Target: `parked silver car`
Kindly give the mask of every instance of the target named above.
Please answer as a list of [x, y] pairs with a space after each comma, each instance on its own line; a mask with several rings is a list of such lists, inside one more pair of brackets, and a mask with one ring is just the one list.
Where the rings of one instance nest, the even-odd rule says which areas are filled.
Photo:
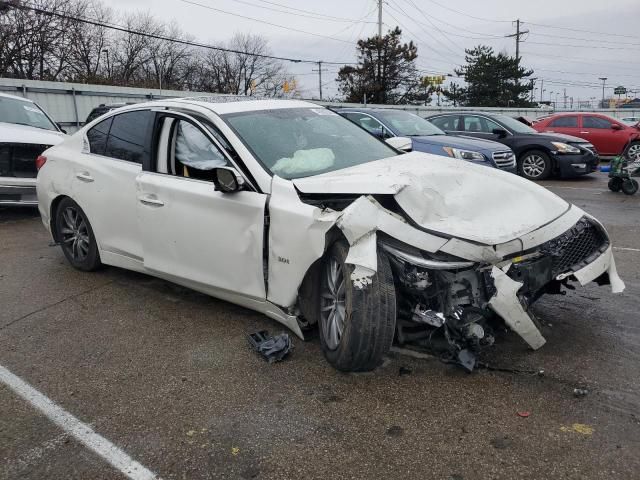
[[52, 119], [36, 104], [30, 100], [20, 97], [0, 93], [0, 205], [37, 205], [36, 192], [37, 159], [42, 152], [48, 148], [59, 143], [64, 139], [65, 135]]

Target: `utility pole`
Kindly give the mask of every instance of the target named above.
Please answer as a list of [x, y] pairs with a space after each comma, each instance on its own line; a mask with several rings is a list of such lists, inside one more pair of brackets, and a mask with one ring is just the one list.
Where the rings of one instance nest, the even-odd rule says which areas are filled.
[[540, 94], [540, 102], [541, 104], [543, 100], [544, 84], [544, 79], [541, 79]]
[[515, 22], [516, 22], [516, 33], [504, 36], [507, 38], [515, 37], [516, 41], [516, 59], [519, 67], [520, 54], [520, 50], [519, 46], [521, 41], [521, 36], [526, 34], [529, 33], [529, 30], [522, 30], [522, 32], [520, 28], [521, 24], [521, 22], [518, 18]]
[[563, 107], [566, 111], [567, 107], [567, 97], [568, 99], [566, 92], [566, 88], [564, 88], [563, 91]]
[[602, 87], [602, 97], [601, 108], [605, 108], [605, 86], [606, 80], [609, 78], [605, 77], [599, 77], [599, 81], [600, 80], [603, 82]]
[[314, 69], [311, 71], [316, 72], [317, 70], [319, 77], [319, 99], [321, 100], [323, 99], [322, 86], [322, 72], [323, 70], [322, 65], [323, 61], [319, 61], [317, 62], [318, 66], [318, 70]]
[[382, 36], [382, 20], [383, 4], [383, 0], [378, 0], [378, 36], [381, 40]]

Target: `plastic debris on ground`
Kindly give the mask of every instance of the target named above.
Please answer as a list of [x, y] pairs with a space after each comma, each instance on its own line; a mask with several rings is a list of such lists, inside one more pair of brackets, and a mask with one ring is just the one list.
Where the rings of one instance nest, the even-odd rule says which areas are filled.
[[522, 412], [517, 412], [518, 417], [527, 418], [530, 416], [530, 412], [526, 411], [520, 411]]
[[281, 361], [293, 350], [293, 344], [288, 334], [284, 333], [274, 336], [270, 336], [267, 330], [263, 330], [248, 335], [248, 340], [252, 348], [259, 353], [270, 363]]
[[580, 398], [585, 396], [589, 393], [587, 389], [581, 388], [574, 388], [573, 393], [574, 397]]

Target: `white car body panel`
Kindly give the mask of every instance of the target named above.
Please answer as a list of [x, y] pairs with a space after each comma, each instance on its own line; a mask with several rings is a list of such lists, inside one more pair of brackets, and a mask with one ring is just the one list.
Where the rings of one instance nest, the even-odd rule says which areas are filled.
[[[534, 349], [545, 342], [516, 296], [519, 284], [506, 275], [511, 264], [503, 258], [537, 247], [570, 229], [586, 213], [536, 184], [504, 172], [438, 156], [414, 152], [345, 169], [290, 181], [267, 174], [244, 144], [218, 115], [244, 111], [318, 106], [299, 101], [255, 101], [217, 104], [192, 99], [153, 102], [145, 108], [170, 109], [205, 117], [221, 131], [243, 161], [259, 190], [226, 194], [216, 191], [209, 182], [138, 171], [133, 177], [103, 172], [113, 160], [106, 159], [102, 167], [81, 153], [85, 133], [91, 124], [57, 147], [46, 151], [49, 158], [37, 182], [42, 220], [50, 230], [51, 204], [60, 195], [70, 196], [84, 208], [93, 226], [103, 262], [146, 272], [267, 314], [302, 336], [296, 317], [297, 294], [308, 270], [325, 252], [328, 231], [338, 229], [350, 245], [347, 262], [355, 266], [351, 279], [356, 288], [366, 288], [377, 267], [378, 231], [428, 253], [448, 253], [461, 259], [481, 263], [492, 272], [497, 293], [488, 304]], [[585, 284], [608, 271], [613, 292], [625, 288], [617, 274], [610, 246], [597, 260], [572, 275]], [[340, 212], [304, 203], [298, 194], [352, 194], [360, 196]], [[375, 199], [375, 195], [393, 195], [405, 216], [385, 208]], [[268, 247], [264, 258], [265, 212], [268, 216]], [[86, 183], [76, 177], [77, 173], [89, 173], [95, 181]], [[144, 108], [141, 104], [111, 113]], [[117, 216], [127, 210], [124, 224]]]
[[247, 191], [229, 195], [216, 191], [211, 183], [198, 180], [145, 172], [137, 177], [137, 213], [142, 244], [143, 265], [146, 270], [226, 290], [261, 300], [265, 300], [265, 283], [262, 260], [263, 246], [263, 229], [266, 195]]

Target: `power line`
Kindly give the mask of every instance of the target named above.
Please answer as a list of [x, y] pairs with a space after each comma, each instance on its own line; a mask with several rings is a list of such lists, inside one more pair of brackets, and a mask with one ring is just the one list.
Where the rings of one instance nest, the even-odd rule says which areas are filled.
[[339, 20], [343, 20], [354, 21], [351, 19], [347, 19], [343, 17], [340, 17], [328, 15], [317, 12], [313, 12], [308, 10], [296, 8], [291, 6], [271, 1], [265, 0], [256, 0], [263, 3], [282, 7], [288, 9], [300, 12], [314, 15], [334, 19]]
[[531, 25], [548, 28], [557, 29], [568, 31], [572, 31], [582, 33], [590, 33], [598, 35], [613, 36], [628, 38], [631, 38], [636, 40], [640, 39], [640, 37], [624, 34], [619, 34], [608, 32], [591, 31], [582, 29], [578, 29], [566, 27], [556, 26], [552, 25], [535, 23], [531, 22], [526, 22]]
[[306, 31], [278, 24], [236, 13], [231, 12], [206, 5], [190, 0], [180, 0], [181, 2], [225, 14], [237, 17], [268, 25], [287, 30], [314, 36], [344, 43], [351, 43], [346, 40], [341, 39], [329, 36]]
[[[14, 8], [22, 10], [32, 11], [37, 14], [46, 15], [110, 29], [126, 33], [159, 40], [213, 50], [271, 59], [291, 62], [294, 63], [305, 63], [316, 64], [318, 60], [303, 59], [299, 59], [266, 54], [262, 54], [227, 48], [176, 38], [145, 32], [137, 31], [120, 25], [98, 21], [39, 8], [25, 5], [17, 5], [7, 1], [0, 1], [0, 6]], [[353, 62], [325, 62], [325, 63], [338, 65], [353, 64]]]
[[[303, 13], [296, 13], [299, 12], [304, 12], [304, 10], [292, 9], [297, 11], [288, 11], [271, 7], [259, 5], [255, 3], [244, 0], [231, 0], [237, 3], [245, 4], [251, 6], [289, 15], [297, 16], [305, 18], [309, 18], [322, 21], [343, 22], [351, 23], [353, 24], [358, 23], [363, 19], [353, 19], [320, 15], [311, 12]], [[273, 2], [264, 2], [268, 4]]]
[[[438, 31], [442, 37], [449, 41], [456, 48], [464, 51], [464, 48], [459, 45], [452, 40], [436, 25], [433, 22], [425, 13], [425, 12], [416, 5], [413, 0], [409, 0], [409, 4], [419, 11], [422, 16], [428, 21], [430, 25]], [[414, 18], [410, 16], [401, 8], [399, 4], [395, 4], [406, 16], [410, 18], [418, 25], [422, 28], [424, 32], [429, 34], [431, 36], [427, 29], [424, 28], [424, 24], [420, 23]], [[450, 51], [456, 55], [459, 53], [454, 52], [448, 47], [445, 47]], [[436, 38], [432, 36], [432, 38]]]
[[620, 47], [605, 46], [599, 45], [578, 45], [558, 43], [538, 42], [532, 41], [528, 41], [529, 44], [560, 47], [579, 48], [586, 49], [584, 48], [592, 49], [594, 48], [599, 49], [616, 50], [620, 51]]
[[449, 65], [454, 64], [454, 65], [458, 62], [452, 62], [442, 53], [437, 49], [435, 49], [413, 32], [410, 30], [395, 17], [387, 11], [387, 15], [393, 19], [400, 27], [425, 46], [445, 60], [444, 62], [441, 60], [429, 59], [429, 60], [441, 63], [445, 63]]
[[454, 9], [445, 5], [434, 0], [426, 0], [431, 3], [435, 4], [442, 8], [464, 16], [470, 18], [477, 20], [486, 22], [503, 23], [511, 23], [511, 20], [501, 20], [474, 16], [459, 10]]

